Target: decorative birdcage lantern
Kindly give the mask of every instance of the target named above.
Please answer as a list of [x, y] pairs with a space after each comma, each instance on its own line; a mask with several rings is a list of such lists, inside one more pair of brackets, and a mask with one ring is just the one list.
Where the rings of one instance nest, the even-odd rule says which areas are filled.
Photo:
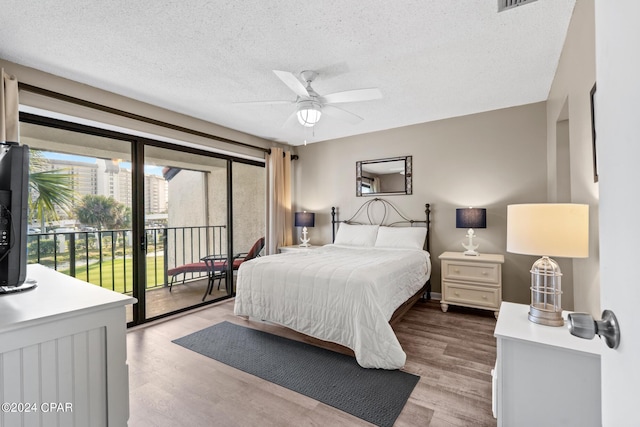
[[545, 255], [534, 263], [531, 270], [531, 303], [528, 317], [531, 322], [552, 326], [563, 326], [561, 298], [562, 293], [561, 286], [561, 274], [559, 264]]

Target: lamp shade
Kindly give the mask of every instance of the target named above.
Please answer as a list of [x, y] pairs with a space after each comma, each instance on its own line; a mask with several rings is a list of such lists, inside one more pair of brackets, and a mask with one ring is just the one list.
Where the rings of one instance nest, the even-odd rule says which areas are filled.
[[557, 257], [586, 258], [589, 254], [588, 236], [589, 224], [589, 206], [582, 204], [528, 204], [508, 205], [507, 210], [507, 251], [513, 253]]
[[296, 212], [295, 214], [294, 225], [297, 227], [314, 227], [315, 219], [315, 214], [310, 212]]
[[460, 208], [456, 209], [456, 228], [486, 228], [486, 208], [470, 208]]

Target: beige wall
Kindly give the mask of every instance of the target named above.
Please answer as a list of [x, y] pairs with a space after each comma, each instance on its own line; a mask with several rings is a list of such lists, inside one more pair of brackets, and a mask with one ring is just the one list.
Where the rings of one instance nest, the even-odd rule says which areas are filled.
[[505, 254], [503, 297], [506, 301], [529, 303], [529, 270], [536, 258], [506, 253], [506, 206], [511, 203], [544, 202], [547, 197], [546, 103], [538, 103], [524, 106], [505, 109], [313, 144], [298, 148], [300, 159], [294, 162], [294, 193], [295, 209], [316, 212], [316, 227], [309, 230], [312, 244], [322, 244], [331, 242], [330, 206], [338, 206], [343, 218], [357, 209], [367, 198], [355, 196], [355, 161], [407, 155], [413, 155], [413, 194], [406, 196], [391, 196], [387, 198], [400, 207], [404, 213], [414, 218], [424, 217], [424, 203], [430, 203], [432, 208], [432, 224], [431, 249], [433, 264], [432, 286], [435, 291], [440, 291], [440, 265], [437, 256], [445, 250], [461, 251], [466, 230], [455, 229], [455, 208], [468, 206], [487, 207], [487, 229], [477, 231], [480, 252]]
[[[548, 190], [550, 202], [568, 202], [589, 204], [590, 208], [590, 258], [573, 260], [573, 278], [574, 310], [589, 312], [599, 318], [600, 314], [599, 237], [599, 187], [593, 178], [593, 159], [590, 104], [590, 91], [595, 81], [595, 24], [593, 0], [577, 1], [574, 11], [560, 61], [547, 103]], [[561, 267], [566, 275], [570, 272], [571, 262], [564, 261]], [[569, 149], [568, 156], [563, 154], [567, 144]], [[563, 178], [562, 174], [568, 171], [568, 178]], [[568, 304], [563, 304], [563, 308], [572, 309]], [[568, 132], [564, 129], [568, 124]]]
[[[222, 166], [206, 165], [195, 163], [202, 157], [194, 157], [193, 167], [201, 170], [191, 170], [183, 169], [169, 181], [169, 227], [227, 226], [227, 228], [215, 229], [215, 235], [210, 231], [188, 230], [184, 237], [180, 231], [176, 232], [175, 241], [172, 234], [168, 242], [169, 266], [180, 265], [184, 259], [188, 262], [197, 262], [201, 256], [227, 253], [226, 241], [228, 228], [227, 219], [227, 168], [223, 161]], [[265, 232], [265, 167], [233, 163], [233, 238], [234, 254], [248, 252], [258, 238], [263, 237]], [[173, 256], [177, 253], [177, 261]]]
[[265, 236], [266, 206], [266, 168], [238, 163], [234, 163], [232, 180], [233, 186], [233, 210], [234, 214], [233, 223], [233, 242], [234, 248], [237, 253], [249, 251], [257, 239]]
[[[206, 200], [206, 179], [208, 174], [197, 171], [187, 170], [182, 170], [169, 181], [169, 192], [168, 227], [195, 227], [207, 225], [206, 216], [206, 205], [202, 202]], [[191, 230], [187, 229], [185, 233], [178, 229], [170, 232], [168, 236], [166, 252], [169, 269], [178, 265], [194, 262], [198, 262], [200, 257], [209, 254], [207, 250], [207, 242], [203, 235], [199, 235], [198, 229]]]

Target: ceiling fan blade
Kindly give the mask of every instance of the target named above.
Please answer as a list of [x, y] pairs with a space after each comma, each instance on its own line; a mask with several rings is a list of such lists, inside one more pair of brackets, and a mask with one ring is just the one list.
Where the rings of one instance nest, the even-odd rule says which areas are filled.
[[283, 71], [273, 70], [277, 77], [279, 78], [297, 95], [301, 97], [309, 97], [309, 94], [305, 87], [299, 79], [293, 74], [289, 72]]
[[282, 126], [282, 128], [287, 128], [293, 126], [293, 125], [298, 123], [297, 116], [297, 111], [294, 111], [285, 121]]
[[355, 102], [366, 101], [370, 100], [381, 99], [383, 96], [381, 92], [378, 88], [368, 88], [364, 89], [360, 89], [337, 92], [329, 94], [323, 96], [324, 103], [338, 103]]
[[324, 105], [321, 112], [327, 115], [347, 122], [352, 124], [356, 124], [360, 122], [364, 119], [356, 114], [348, 111], [341, 108], [330, 105]]

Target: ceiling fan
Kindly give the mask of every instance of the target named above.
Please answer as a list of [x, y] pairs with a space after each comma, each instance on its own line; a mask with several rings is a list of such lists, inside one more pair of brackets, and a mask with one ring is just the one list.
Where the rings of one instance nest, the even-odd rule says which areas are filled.
[[319, 76], [317, 72], [309, 70], [301, 71], [300, 76], [301, 80], [292, 73], [285, 71], [273, 70], [277, 77], [297, 95], [296, 101], [268, 101], [246, 102], [242, 104], [294, 104], [297, 108], [286, 121], [285, 125], [297, 118], [298, 122], [305, 127], [313, 127], [320, 119], [323, 114], [340, 119], [353, 124], [360, 122], [363, 118], [356, 114], [335, 106], [334, 104], [365, 101], [383, 98], [381, 91], [377, 88], [371, 88], [342, 91], [324, 95], [320, 95], [312, 88], [311, 83]]

